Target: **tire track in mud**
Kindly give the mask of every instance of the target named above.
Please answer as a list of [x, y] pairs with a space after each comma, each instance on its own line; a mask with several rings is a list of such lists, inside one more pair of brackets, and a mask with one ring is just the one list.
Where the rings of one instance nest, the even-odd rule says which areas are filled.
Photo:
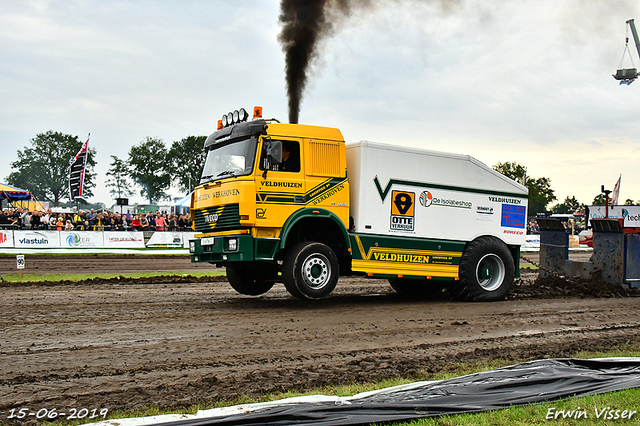
[[421, 370], [437, 373], [452, 363], [501, 358], [512, 360], [566, 356], [580, 349], [601, 350], [624, 344], [640, 342], [640, 307], [635, 298], [574, 298], [513, 300], [490, 303], [457, 303], [446, 299], [431, 301], [408, 300], [395, 294], [385, 280], [342, 279], [332, 297], [315, 303], [291, 299], [281, 284], [262, 297], [250, 298], [239, 296], [225, 282], [149, 285], [130, 283], [10, 286], [1, 288], [0, 325], [4, 331], [0, 338], [0, 409], [33, 407], [134, 409], [148, 406], [175, 407], [249, 394], [253, 395], [341, 383], [371, 381], [398, 376], [415, 377]]
[[[528, 336], [520, 339], [498, 338], [482, 339], [464, 344], [449, 344], [423, 345], [401, 349], [391, 348], [309, 356], [305, 357], [259, 358], [250, 361], [239, 359], [234, 363], [193, 365], [183, 364], [146, 369], [116, 370], [107, 375], [81, 371], [65, 377], [54, 375], [36, 378], [18, 377], [11, 383], [1, 382], [0, 386], [22, 386], [33, 384], [36, 389], [46, 385], [48, 392], [39, 397], [32, 397], [0, 408], [7, 410], [19, 406], [38, 406], [44, 404], [55, 406], [109, 407], [110, 410], [143, 408], [148, 406], [177, 407], [221, 399], [230, 399], [243, 394], [257, 396], [267, 393], [303, 389], [344, 383], [376, 381], [392, 377], [417, 377], [422, 370], [431, 373], [441, 371], [451, 364], [497, 359], [517, 360], [567, 356], [579, 350], [606, 350], [614, 346], [640, 342], [640, 334], [636, 325], [632, 330], [626, 329], [622, 332], [602, 331], [574, 331], [570, 333], [556, 333], [552, 336]], [[121, 383], [118, 387], [110, 385], [114, 381]]]

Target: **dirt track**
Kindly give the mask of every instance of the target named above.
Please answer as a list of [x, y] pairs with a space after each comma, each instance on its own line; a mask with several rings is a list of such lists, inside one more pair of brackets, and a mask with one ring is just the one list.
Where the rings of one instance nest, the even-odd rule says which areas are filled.
[[[3, 332], [0, 338], [0, 422], [6, 419], [10, 409], [126, 408], [140, 408], [150, 405], [173, 407], [232, 397], [244, 393], [253, 395], [334, 383], [376, 380], [386, 377], [415, 375], [419, 370], [438, 371], [455, 362], [499, 358], [515, 359], [565, 356], [579, 349], [606, 349], [616, 345], [640, 342], [640, 300], [636, 297], [596, 298], [565, 297], [553, 299], [517, 297], [513, 300], [491, 303], [457, 303], [444, 298], [434, 301], [407, 300], [395, 294], [386, 281], [348, 278], [341, 280], [333, 296], [318, 302], [302, 302], [291, 298], [280, 284], [263, 297], [253, 298], [236, 295], [226, 282], [144, 284], [133, 282], [18, 285], [0, 286], [0, 326]], [[121, 258], [108, 260], [104, 267], [126, 272], [143, 264], [161, 271], [157, 258], [148, 261], [136, 257], [127, 261]], [[176, 260], [160, 259], [164, 267]], [[192, 266], [187, 262], [183, 264], [185, 271]], [[57, 265], [66, 263], [59, 256]]]
[[[94, 273], [127, 273], [138, 272], [195, 271], [207, 271], [212, 270], [212, 265], [205, 263], [191, 263], [189, 255], [178, 255], [166, 256], [130, 254], [126, 255], [110, 254], [91, 254], [74, 256], [70, 255], [51, 255], [53, 256], [26, 254], [25, 259], [25, 267], [23, 271], [26, 280], [30, 274]], [[16, 255], [0, 255], [0, 276], [10, 273], [16, 273]]]

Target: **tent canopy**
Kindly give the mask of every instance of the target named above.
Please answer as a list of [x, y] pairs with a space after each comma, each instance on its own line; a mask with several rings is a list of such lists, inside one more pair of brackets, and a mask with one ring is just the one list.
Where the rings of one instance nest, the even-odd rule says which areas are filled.
[[6, 199], [10, 201], [31, 199], [31, 195], [29, 191], [12, 186], [4, 183], [0, 183], [0, 200]]
[[173, 204], [174, 206], [183, 207], [190, 207], [191, 196], [193, 192], [192, 192], [183, 198], [177, 201]]

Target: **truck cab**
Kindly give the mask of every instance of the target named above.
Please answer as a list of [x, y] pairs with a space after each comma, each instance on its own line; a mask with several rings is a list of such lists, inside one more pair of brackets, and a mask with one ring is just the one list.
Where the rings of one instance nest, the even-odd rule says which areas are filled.
[[[207, 262], [226, 267], [230, 284], [241, 294], [258, 295], [268, 291], [275, 282], [284, 281], [292, 295], [304, 298], [320, 298], [331, 292], [336, 285], [340, 266], [349, 265], [349, 191], [346, 170], [345, 144], [341, 132], [333, 128], [281, 123], [255, 118], [251, 121], [239, 121], [221, 128], [207, 138], [204, 145], [207, 155], [201, 181], [193, 193], [191, 208], [196, 239], [190, 242], [190, 252], [193, 262]], [[305, 278], [292, 276], [295, 272], [289, 271], [289, 285], [285, 267], [295, 260], [287, 258], [295, 247], [297, 253], [311, 242], [321, 245], [319, 258], [308, 259], [304, 271]]]

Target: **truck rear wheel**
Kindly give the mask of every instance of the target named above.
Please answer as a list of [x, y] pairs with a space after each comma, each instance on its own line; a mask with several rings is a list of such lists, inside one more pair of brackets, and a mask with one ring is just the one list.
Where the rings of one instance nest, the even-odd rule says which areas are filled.
[[442, 284], [436, 283], [424, 282], [416, 280], [411, 280], [398, 278], [388, 280], [392, 288], [399, 294], [407, 296], [411, 296], [421, 298], [434, 298], [443, 293], [444, 287]]
[[334, 289], [337, 283], [339, 274], [339, 264], [335, 254], [327, 245], [317, 242], [304, 242], [296, 245], [290, 250], [283, 261], [282, 276], [285, 287], [292, 296], [302, 299], [320, 299], [329, 295]]
[[244, 295], [255, 296], [263, 294], [269, 291], [273, 286], [277, 277], [277, 266], [273, 265], [255, 263], [248, 265], [226, 266], [227, 278], [231, 286], [239, 293]]
[[507, 296], [513, 283], [515, 270], [513, 258], [506, 245], [496, 237], [485, 236], [480, 237], [468, 244], [463, 253], [459, 267], [459, 280], [447, 288], [451, 296], [458, 300], [465, 301], [491, 301], [504, 300]]

